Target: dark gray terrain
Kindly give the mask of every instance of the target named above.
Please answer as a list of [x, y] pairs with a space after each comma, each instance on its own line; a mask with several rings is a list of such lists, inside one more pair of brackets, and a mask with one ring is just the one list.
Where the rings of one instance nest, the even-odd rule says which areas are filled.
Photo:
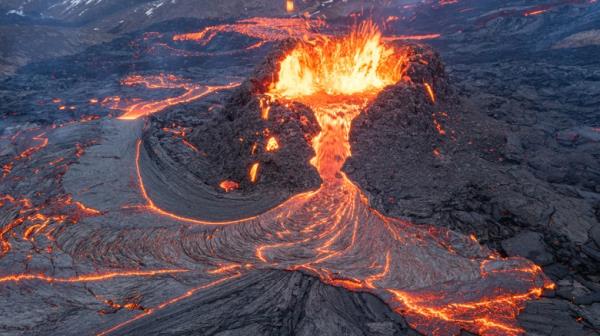
[[[160, 220], [136, 208], [142, 202], [136, 181], [135, 139], [144, 138], [145, 181], [169, 196], [156, 201], [166, 209], [179, 207], [197, 193], [215, 204], [210, 209], [190, 206], [182, 215], [213, 220], [234, 219], [266, 210], [295, 194], [319, 186], [319, 177], [307, 162], [313, 152], [301, 134], [318, 134], [310, 108], [274, 106], [271, 113], [289, 121], [274, 132], [287, 135], [283, 141], [296, 145], [276, 154], [260, 153], [260, 161], [269, 165], [262, 185], [242, 184], [240, 192], [225, 194], [217, 186], [222, 179], [243, 181], [251, 158], [246, 157], [252, 139], [264, 140], [255, 133], [264, 127], [257, 113], [256, 88], [247, 81], [281, 43], [271, 42], [245, 51], [257, 39], [236, 33], [223, 33], [203, 47], [189, 43], [185, 54], [154, 48], [161, 43], [171, 46], [170, 36], [254, 16], [301, 15], [304, 11], [343, 27], [359, 16], [387, 21], [384, 33], [399, 35], [441, 34], [438, 38], [423, 41], [438, 52], [441, 60], [433, 74], [413, 73], [413, 79], [437, 80], [435, 106], [419, 84], [408, 94], [397, 87], [386, 89], [351, 125], [352, 156], [343, 169], [368, 197], [371, 205], [386, 215], [449, 228], [474, 238], [504, 256], [523, 256], [539, 265], [557, 286], [519, 314], [519, 323], [529, 335], [600, 335], [600, 56], [600, 3], [591, 0], [547, 1], [307, 1], [297, 6], [298, 13], [286, 14], [282, 3], [274, 1], [223, 1], [207, 4], [196, 1], [7, 1], [0, 2], [0, 165], [5, 173], [0, 179], [0, 226], [4, 230], [19, 218], [39, 224], [36, 211], [47, 216], [54, 233], [28, 241], [23, 228], [0, 236], [11, 245], [0, 254], [0, 335], [95, 335], [192, 289], [203, 279], [192, 251], [171, 249], [179, 243], [174, 237], [195, 231], [170, 219]], [[126, 335], [418, 335], [403, 318], [376, 296], [322, 284], [318, 279], [298, 271], [256, 270], [203, 290], [114, 331]], [[89, 100], [117, 96], [126, 99], [161, 99], [182, 94], [178, 89], [157, 90], [122, 85], [121, 80], [129, 74], [153, 75], [167, 72], [197, 83], [217, 85], [237, 80], [242, 86], [169, 108], [144, 120], [124, 122], [114, 119], [122, 112]], [[199, 271], [147, 277], [126, 277], [106, 282], [57, 283], [5, 280], [12, 274], [45, 274], [62, 279], [107, 270], [181, 268]], [[206, 152], [207, 160], [197, 161], [166, 129], [175, 123], [195, 130], [184, 139]], [[19, 153], [42, 143], [46, 137], [48, 144], [19, 159]], [[31, 202], [10, 201], [6, 195]], [[73, 201], [100, 211], [86, 210]], [[176, 174], [186, 169], [185, 180]], [[300, 114], [310, 122], [301, 124]]]

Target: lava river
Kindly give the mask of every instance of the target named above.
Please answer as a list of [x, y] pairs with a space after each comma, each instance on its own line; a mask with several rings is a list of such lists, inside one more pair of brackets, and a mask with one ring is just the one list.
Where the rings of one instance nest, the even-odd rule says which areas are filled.
[[[321, 133], [311, 141], [316, 154], [311, 162], [319, 172], [323, 182], [318, 190], [296, 195], [273, 209], [255, 217], [229, 222], [211, 222], [185, 217], [159, 209], [148, 195], [139, 162], [141, 142], [137, 144], [137, 176], [148, 211], [180, 221], [208, 227], [210, 234], [188, 234], [179, 238], [187, 251], [219, 268], [211, 270], [211, 274], [225, 274], [225, 279], [241, 276], [247, 269], [271, 269], [298, 270], [317, 276], [327, 284], [375, 294], [396, 311], [406, 317], [411, 326], [422, 333], [430, 335], [454, 335], [463, 330], [485, 335], [515, 335], [523, 333], [515, 319], [527, 301], [539, 297], [544, 289], [553, 286], [538, 266], [522, 258], [504, 258], [482, 246], [475, 239], [442, 228], [413, 224], [407, 221], [388, 217], [371, 208], [365, 194], [341, 172], [344, 162], [351, 154], [349, 135], [351, 123], [386, 86], [411, 79], [404, 76], [408, 61], [402, 51], [386, 43], [375, 26], [366, 23], [344, 38], [319, 38], [298, 43], [280, 62], [278, 76], [266, 93], [270, 101], [299, 101], [311, 108], [321, 127]], [[111, 332], [149, 314], [151, 310], [106, 331]], [[201, 286], [156, 308], [159, 309], [211, 284]], [[435, 99], [434, 92], [428, 84], [430, 98]], [[268, 109], [261, 115], [268, 119]], [[261, 170], [257, 165], [253, 173]]]

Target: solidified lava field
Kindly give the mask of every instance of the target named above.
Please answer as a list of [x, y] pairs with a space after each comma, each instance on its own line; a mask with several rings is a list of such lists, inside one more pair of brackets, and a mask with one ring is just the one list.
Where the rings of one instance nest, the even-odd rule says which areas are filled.
[[600, 5], [596, 0], [560, 1], [225, 1], [203, 4], [190, 0], [125, 3], [110, 1], [11, 1], [0, 5], [0, 25], [5, 43], [0, 48], [0, 331], [4, 335], [462, 335], [600, 335], [600, 58]]

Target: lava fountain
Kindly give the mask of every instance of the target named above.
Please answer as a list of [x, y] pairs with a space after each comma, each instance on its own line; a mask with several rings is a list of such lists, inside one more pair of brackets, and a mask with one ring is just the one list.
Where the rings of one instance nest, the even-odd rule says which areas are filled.
[[349, 36], [343, 39], [322, 38], [297, 45], [281, 62], [277, 81], [271, 85], [268, 94], [275, 99], [286, 99], [299, 101], [311, 107], [323, 131], [312, 141], [316, 156], [311, 162], [316, 167], [326, 183], [334, 181], [346, 158], [351, 154], [348, 139], [351, 122], [372, 98], [383, 88], [400, 81], [407, 66], [407, 57], [393, 48], [382, 43], [381, 34], [373, 24], [367, 22], [351, 32]]
[[[311, 140], [316, 155], [311, 161], [318, 171], [323, 182], [317, 190], [296, 195], [273, 209], [255, 217], [228, 222], [217, 223], [182, 217], [158, 208], [146, 193], [139, 163], [137, 175], [148, 210], [191, 224], [208, 225], [221, 224], [209, 234], [187, 234], [179, 238], [182, 246], [193, 246], [189, 250], [219, 265], [227, 262], [228, 268], [240, 271], [251, 268], [298, 270], [318, 276], [323, 282], [356, 291], [363, 291], [375, 294], [406, 318], [412, 327], [427, 335], [455, 335], [464, 330], [484, 335], [517, 335], [523, 333], [515, 318], [528, 300], [539, 297], [544, 289], [553, 287], [539, 267], [527, 260], [519, 258], [504, 258], [482, 246], [474, 239], [443, 228], [414, 224], [407, 221], [388, 217], [371, 208], [366, 196], [342, 172], [343, 163], [351, 154], [349, 135], [352, 120], [361, 113], [378, 94], [390, 85], [422, 86], [433, 105], [437, 102], [434, 84], [413, 83], [407, 74], [412, 65], [411, 48], [388, 44], [374, 24], [366, 23], [357, 27], [346, 37], [319, 36], [300, 41], [281, 57], [273, 81], [266, 86], [266, 99], [261, 99], [262, 119], [269, 120], [269, 104], [278, 101], [284, 104], [291, 101], [300, 102], [310, 107], [321, 127], [321, 133]], [[250, 170], [249, 177], [255, 179], [256, 171]], [[140, 157], [139, 141], [136, 155]]]

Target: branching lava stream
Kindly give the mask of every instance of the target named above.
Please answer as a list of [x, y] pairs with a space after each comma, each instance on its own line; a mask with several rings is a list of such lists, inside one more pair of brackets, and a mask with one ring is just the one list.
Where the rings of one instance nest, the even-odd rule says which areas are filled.
[[[311, 162], [318, 170], [323, 182], [318, 190], [297, 195], [275, 208], [259, 216], [227, 223], [214, 223], [181, 217], [158, 208], [147, 195], [138, 163], [138, 177], [149, 211], [193, 224], [226, 224], [213, 231], [208, 243], [206, 236], [183, 236], [183, 245], [194, 246], [195, 251], [223, 266], [213, 273], [239, 275], [243, 270], [253, 268], [272, 268], [304, 271], [319, 277], [323, 282], [352, 290], [370, 292], [382, 298], [396, 311], [406, 317], [412, 327], [427, 335], [456, 335], [462, 329], [485, 335], [515, 335], [523, 333], [515, 318], [527, 301], [540, 296], [544, 288], [550, 288], [554, 285], [544, 276], [540, 268], [527, 260], [518, 258], [503, 258], [479, 244], [476, 240], [442, 228], [413, 224], [403, 220], [387, 217], [371, 208], [366, 197], [341, 171], [344, 161], [351, 155], [349, 132], [352, 121], [383, 88], [401, 81], [410, 81], [404, 75], [408, 62], [403, 52], [385, 44], [378, 29], [373, 24], [363, 24], [345, 38], [324, 37], [300, 42], [281, 61], [277, 78], [266, 94], [274, 101], [299, 101], [312, 108], [322, 130], [312, 143], [316, 155]], [[125, 322], [109, 330], [113, 331], [129, 322]], [[139, 160], [140, 147], [138, 143], [137, 155]], [[234, 258], [230, 251], [236, 251]]]

